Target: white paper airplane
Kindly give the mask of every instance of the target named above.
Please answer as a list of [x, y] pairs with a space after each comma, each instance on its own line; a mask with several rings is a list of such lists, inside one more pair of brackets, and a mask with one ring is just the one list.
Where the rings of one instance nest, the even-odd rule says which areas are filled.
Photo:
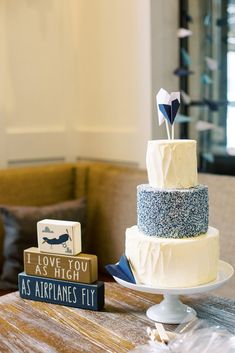
[[181, 94], [183, 102], [187, 105], [189, 105], [191, 102], [191, 98], [185, 91], [181, 90]]
[[208, 68], [212, 71], [214, 71], [218, 69], [218, 64], [217, 60], [214, 59], [209, 57], [205, 57], [206, 63]]
[[177, 37], [180, 38], [184, 38], [192, 35], [194, 33], [190, 30], [185, 28], [179, 28], [177, 31]]
[[226, 149], [228, 154], [232, 156], [235, 156], [235, 148], [233, 147], [227, 147]]
[[160, 112], [159, 104], [169, 104], [170, 102], [170, 95], [167, 91], [162, 88], [161, 88], [157, 94], [156, 96], [156, 100], [158, 115], [159, 126], [163, 124], [165, 120], [165, 118], [161, 111]]
[[205, 121], [199, 120], [198, 120], [196, 124], [196, 130], [201, 131], [203, 131], [212, 130], [216, 128], [216, 125], [213, 124]]

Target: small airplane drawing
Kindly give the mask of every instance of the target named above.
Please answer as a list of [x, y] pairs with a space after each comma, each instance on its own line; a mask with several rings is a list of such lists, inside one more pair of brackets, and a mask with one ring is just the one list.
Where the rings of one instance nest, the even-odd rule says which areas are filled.
[[50, 239], [46, 237], [43, 237], [43, 245], [45, 242], [51, 245], [52, 248], [52, 245], [58, 245], [62, 244], [64, 248], [65, 247], [68, 248], [66, 243], [69, 239], [70, 241], [72, 240], [70, 236], [69, 235], [68, 231], [66, 228], [66, 232], [68, 232], [61, 235], [57, 238], [54, 238]]

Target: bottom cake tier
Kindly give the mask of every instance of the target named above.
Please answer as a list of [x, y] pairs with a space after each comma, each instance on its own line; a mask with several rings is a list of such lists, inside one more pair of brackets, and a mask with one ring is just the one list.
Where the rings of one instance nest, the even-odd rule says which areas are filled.
[[139, 231], [138, 226], [134, 226], [126, 230], [125, 253], [130, 265], [137, 284], [141, 284], [150, 285], [156, 287], [174, 287], [176, 288], [197, 286], [215, 280], [217, 276], [219, 256], [219, 231], [212, 227], [208, 227], [208, 232], [197, 237], [176, 239], [160, 238], [146, 235]]

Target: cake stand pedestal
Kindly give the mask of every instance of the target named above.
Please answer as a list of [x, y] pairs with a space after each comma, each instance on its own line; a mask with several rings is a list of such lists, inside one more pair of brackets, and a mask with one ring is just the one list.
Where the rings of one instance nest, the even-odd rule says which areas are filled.
[[161, 303], [150, 307], [147, 311], [146, 314], [148, 318], [154, 321], [169, 324], [176, 324], [185, 323], [191, 321], [196, 315], [196, 311], [190, 307], [182, 303], [179, 298], [179, 295], [188, 295], [206, 292], [214, 290], [219, 287], [225, 284], [232, 276], [234, 272], [233, 267], [229, 264], [221, 260], [220, 259], [219, 264], [218, 274], [216, 280], [199, 286], [193, 287], [175, 288], [155, 287], [127, 282], [117, 277], [114, 277], [117, 283], [118, 283], [125, 287], [138, 291], [149, 293], [158, 294], [163, 294], [164, 298]]
[[190, 307], [184, 304], [179, 300], [179, 296], [175, 295], [165, 294], [163, 299], [161, 303], [150, 307], [146, 312], [147, 317], [152, 320], [163, 323], [181, 323], [191, 321], [196, 315], [196, 311]]

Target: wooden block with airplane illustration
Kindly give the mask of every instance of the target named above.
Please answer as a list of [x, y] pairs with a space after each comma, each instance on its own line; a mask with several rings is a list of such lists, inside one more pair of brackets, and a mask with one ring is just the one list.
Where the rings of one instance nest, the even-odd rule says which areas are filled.
[[77, 255], [62, 255], [58, 254], [44, 253], [40, 252], [38, 248], [29, 248], [24, 251], [24, 269], [26, 274], [36, 276], [51, 278], [76, 282], [87, 283], [92, 283], [98, 280], [98, 275], [97, 256], [95, 255], [81, 253]]
[[38, 222], [37, 227], [38, 247], [41, 252], [60, 254], [69, 255], [76, 255], [81, 252], [81, 226], [79, 222], [65, 221], [57, 220], [45, 219]]

